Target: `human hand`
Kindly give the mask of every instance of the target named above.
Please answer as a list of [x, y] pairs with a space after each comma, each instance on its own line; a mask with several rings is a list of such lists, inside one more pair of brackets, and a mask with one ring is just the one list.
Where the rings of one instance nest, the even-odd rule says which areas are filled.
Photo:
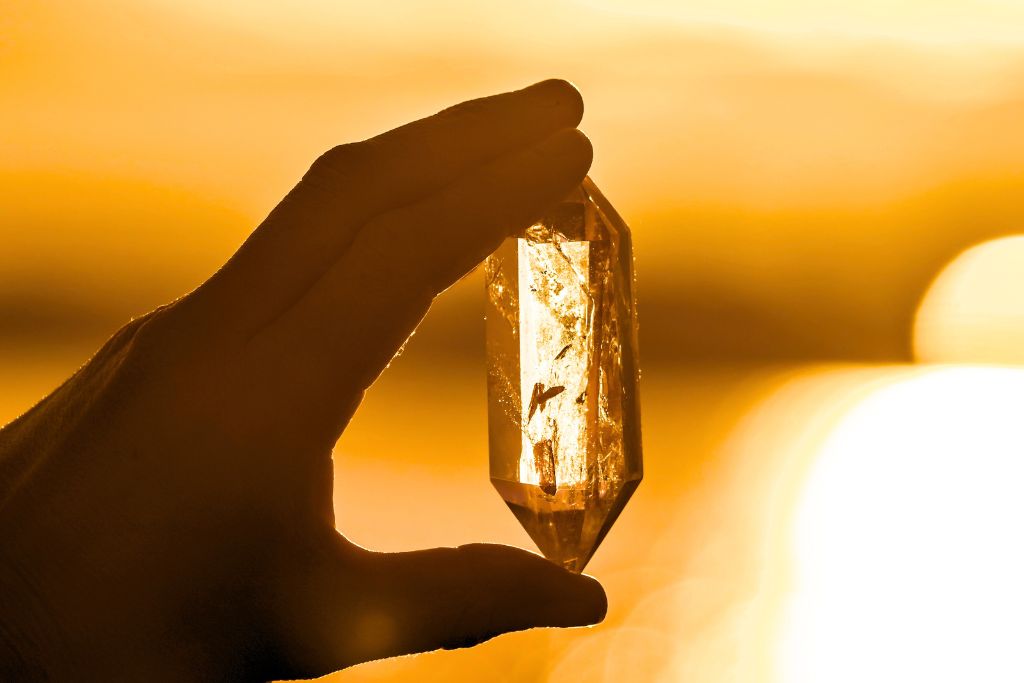
[[521, 91], [469, 102], [367, 141], [338, 147], [324, 154], [222, 269], [194, 292], [125, 326], [76, 375], [0, 433], [0, 677], [113, 680], [265, 679], [315, 676], [368, 660], [414, 652], [473, 645], [501, 633], [538, 626], [575, 626], [601, 621], [607, 604], [601, 585], [518, 549], [486, 544], [384, 555], [357, 547], [333, 529], [331, 450], [370, 385], [408, 338], [436, 296], [581, 182], [591, 162], [591, 146], [578, 129], [583, 103], [574, 88], [563, 81], [546, 81]]

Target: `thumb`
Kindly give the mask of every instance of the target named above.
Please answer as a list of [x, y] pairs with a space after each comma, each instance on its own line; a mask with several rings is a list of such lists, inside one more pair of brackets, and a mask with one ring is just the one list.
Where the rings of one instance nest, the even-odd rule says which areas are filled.
[[317, 675], [365, 661], [420, 652], [473, 646], [503, 633], [538, 627], [568, 627], [594, 624], [603, 620], [608, 606], [604, 590], [595, 579], [571, 573], [534, 554], [507, 546], [482, 544], [399, 553], [374, 553], [348, 545], [335, 555], [335, 567], [321, 566], [307, 575], [293, 608], [302, 604], [301, 625], [304, 674]]
[[503, 633], [544, 626], [571, 627], [597, 623], [604, 618], [607, 606], [604, 590], [595, 579], [571, 573], [532, 553], [502, 545], [475, 544], [458, 547], [392, 554], [375, 554], [371, 561], [381, 580], [378, 588], [381, 605], [386, 605], [402, 620], [396, 627], [394, 646], [406, 653], [443, 648], [450, 649], [475, 645]]

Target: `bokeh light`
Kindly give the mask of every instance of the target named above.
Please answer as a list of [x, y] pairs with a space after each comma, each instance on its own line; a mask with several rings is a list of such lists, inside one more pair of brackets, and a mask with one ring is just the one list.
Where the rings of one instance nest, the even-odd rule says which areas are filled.
[[925, 369], [876, 390], [849, 411], [816, 455], [795, 519], [795, 582], [779, 653], [780, 679], [786, 683], [866, 681], [1020, 681], [1024, 676], [1020, 645], [1024, 632], [1024, 549], [1018, 541], [1024, 510], [1024, 426], [1019, 411], [1024, 402], [1024, 370], [977, 367]]

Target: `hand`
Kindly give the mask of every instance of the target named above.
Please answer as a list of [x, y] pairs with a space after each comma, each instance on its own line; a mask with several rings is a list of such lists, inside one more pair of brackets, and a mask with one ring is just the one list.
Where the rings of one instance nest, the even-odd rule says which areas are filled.
[[489, 544], [385, 555], [357, 547], [334, 530], [331, 450], [370, 385], [405, 342], [438, 295], [580, 182], [592, 161], [591, 144], [577, 129], [583, 103], [574, 88], [563, 81], [546, 81], [527, 89], [466, 103], [360, 143], [342, 145], [324, 154], [222, 269], [192, 293], [125, 326], [69, 381], [0, 433], [0, 677], [105, 680], [203, 680], [311, 677], [375, 658], [475, 644], [504, 632], [539, 626], [575, 626], [601, 621], [607, 607], [603, 589], [591, 578], [575, 576], [528, 552]]

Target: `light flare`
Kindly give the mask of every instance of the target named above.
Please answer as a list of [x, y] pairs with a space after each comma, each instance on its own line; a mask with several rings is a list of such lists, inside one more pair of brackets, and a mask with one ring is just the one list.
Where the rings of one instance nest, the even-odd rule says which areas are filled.
[[962, 366], [921, 369], [919, 374], [876, 390], [847, 413], [817, 454], [794, 520], [796, 585], [787, 613], [778, 658], [779, 680], [789, 683], [820, 681], [1024, 681], [1020, 643], [1024, 635], [1024, 549], [1019, 542], [1024, 509], [1024, 428], [1019, 411], [1024, 402], [1024, 369]]
[[[563, 241], [558, 244], [537, 242], [522, 237], [518, 242], [519, 261], [520, 343], [521, 390], [523, 435], [519, 471], [521, 482], [545, 487], [572, 486], [585, 483], [587, 475], [587, 407], [585, 399], [591, 362], [592, 320], [586, 281], [580, 277], [590, 269], [590, 246], [588, 242]], [[578, 288], [564, 284], [578, 281]]]

